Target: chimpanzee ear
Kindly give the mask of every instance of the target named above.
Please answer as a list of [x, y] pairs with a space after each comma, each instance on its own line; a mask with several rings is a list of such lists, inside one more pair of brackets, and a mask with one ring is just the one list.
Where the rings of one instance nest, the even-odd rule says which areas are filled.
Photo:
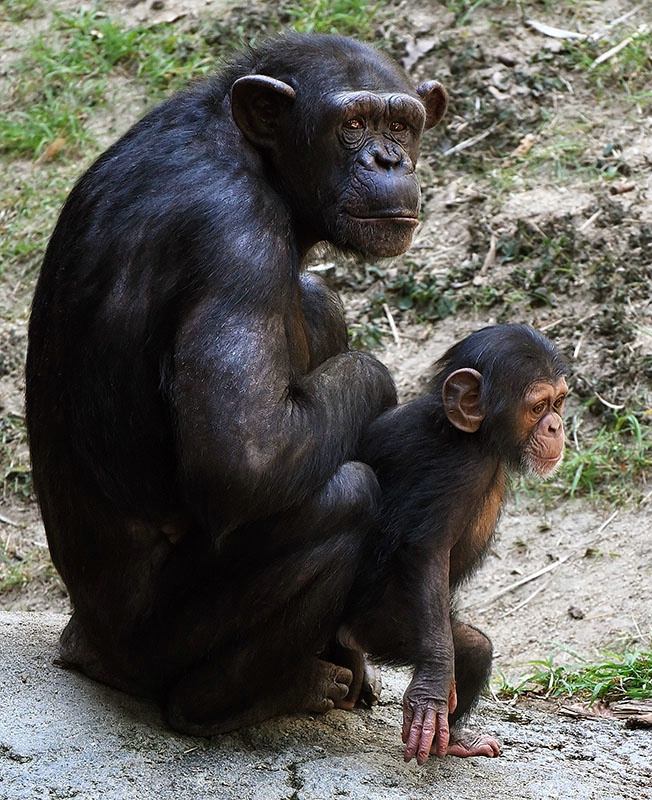
[[447, 92], [441, 83], [433, 80], [422, 83], [417, 87], [417, 91], [426, 109], [426, 114], [425, 129], [431, 128], [437, 125], [444, 115], [448, 105], [448, 96]]
[[275, 144], [278, 124], [282, 112], [290, 107], [296, 96], [294, 89], [286, 83], [265, 75], [249, 75], [236, 80], [231, 89], [231, 105], [233, 118], [244, 135], [251, 143], [262, 147]]
[[450, 422], [461, 431], [472, 433], [477, 431], [484, 417], [480, 402], [480, 394], [482, 383], [482, 375], [476, 370], [469, 368], [464, 368], [451, 373], [446, 379], [443, 385], [442, 394], [445, 413]]

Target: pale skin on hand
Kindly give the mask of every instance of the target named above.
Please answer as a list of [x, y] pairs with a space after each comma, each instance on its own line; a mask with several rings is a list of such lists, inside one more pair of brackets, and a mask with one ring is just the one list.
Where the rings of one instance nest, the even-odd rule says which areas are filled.
[[457, 695], [454, 679], [450, 690], [448, 703], [433, 701], [426, 706], [420, 705], [415, 708], [404, 700], [404, 710], [402, 739], [406, 746], [404, 756], [406, 763], [415, 757], [420, 766], [424, 765], [431, 754], [442, 758], [446, 756], [467, 757], [477, 756], [494, 757], [501, 753], [500, 743], [494, 737], [465, 729], [452, 736], [449, 723], [449, 714], [453, 714], [457, 706]]
[[419, 765], [423, 765], [431, 753], [443, 758], [449, 752], [450, 730], [448, 718], [454, 711], [457, 706], [457, 696], [454, 678], [451, 683], [448, 701], [431, 701], [426, 704], [421, 703], [413, 704], [409, 697], [409, 687], [404, 697], [402, 739], [406, 746], [404, 756], [406, 763], [415, 757]]

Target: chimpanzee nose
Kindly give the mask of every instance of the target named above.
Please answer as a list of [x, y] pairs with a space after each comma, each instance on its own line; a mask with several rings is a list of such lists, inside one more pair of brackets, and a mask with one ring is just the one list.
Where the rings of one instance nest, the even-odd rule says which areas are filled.
[[361, 159], [364, 166], [369, 169], [376, 170], [380, 168], [384, 170], [391, 170], [405, 165], [405, 153], [395, 144], [388, 142], [372, 142], [361, 155]]
[[376, 162], [379, 166], [389, 169], [399, 165], [403, 160], [403, 154], [397, 146], [393, 144], [383, 144], [377, 143], [373, 151], [373, 155]]
[[554, 433], [558, 432], [562, 424], [561, 418], [555, 414], [550, 414], [548, 424], [548, 428], [549, 432]]

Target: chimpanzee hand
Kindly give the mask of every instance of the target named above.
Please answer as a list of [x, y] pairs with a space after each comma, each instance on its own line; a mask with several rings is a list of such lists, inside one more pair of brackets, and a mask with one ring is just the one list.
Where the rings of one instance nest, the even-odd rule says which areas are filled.
[[457, 707], [457, 696], [454, 678], [450, 684], [448, 699], [437, 697], [438, 692], [434, 691], [432, 678], [416, 671], [403, 697], [403, 716], [402, 739], [406, 746], [404, 757], [409, 762], [416, 754], [417, 764], [423, 765], [432, 751], [441, 758], [447, 754], [450, 737], [448, 717]]

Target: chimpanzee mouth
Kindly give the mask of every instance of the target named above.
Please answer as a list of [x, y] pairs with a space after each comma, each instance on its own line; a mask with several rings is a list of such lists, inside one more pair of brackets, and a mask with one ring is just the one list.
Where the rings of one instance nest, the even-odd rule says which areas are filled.
[[403, 212], [379, 212], [378, 214], [366, 216], [348, 214], [349, 217], [356, 222], [363, 224], [377, 225], [392, 224], [397, 224], [415, 227], [418, 225], [418, 220], [415, 215]]
[[558, 456], [549, 458], [530, 456], [526, 463], [524, 473], [539, 477], [551, 477], [558, 469], [562, 465], [564, 453], [563, 450]]
[[337, 231], [339, 236], [332, 241], [357, 252], [368, 257], [391, 257], [399, 255], [407, 250], [411, 243], [412, 237], [418, 222], [415, 213], [402, 210], [396, 211], [380, 211], [363, 216], [346, 212], [341, 212]]

